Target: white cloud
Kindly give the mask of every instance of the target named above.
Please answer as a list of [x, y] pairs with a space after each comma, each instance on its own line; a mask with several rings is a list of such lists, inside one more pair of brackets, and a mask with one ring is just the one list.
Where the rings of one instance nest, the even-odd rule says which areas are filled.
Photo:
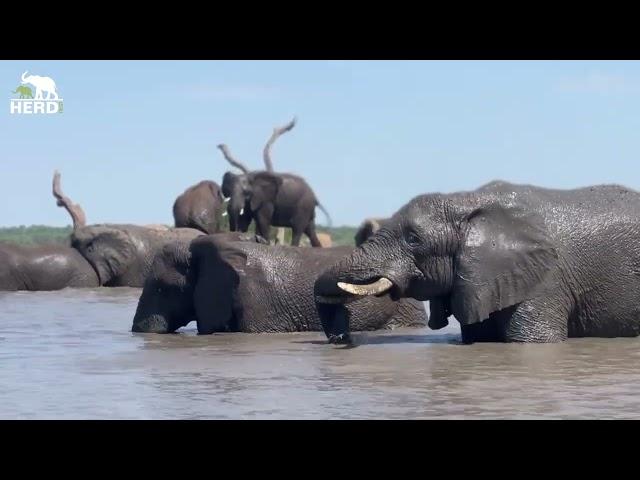
[[586, 74], [580, 77], [565, 78], [558, 85], [560, 90], [565, 92], [580, 93], [596, 93], [600, 94], [623, 93], [635, 93], [640, 92], [640, 80], [623, 75], [615, 74], [594, 72]]

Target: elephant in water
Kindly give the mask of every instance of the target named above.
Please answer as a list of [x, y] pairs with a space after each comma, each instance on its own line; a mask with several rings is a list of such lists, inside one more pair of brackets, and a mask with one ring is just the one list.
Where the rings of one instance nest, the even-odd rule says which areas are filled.
[[190, 242], [178, 242], [168, 245], [156, 256], [140, 297], [132, 326], [133, 332], [170, 333], [196, 320], [199, 334], [230, 331], [237, 332], [274, 332], [319, 331], [323, 328], [322, 315], [348, 315], [354, 330], [370, 330], [406, 326], [422, 327], [426, 325], [426, 313], [422, 302], [407, 299], [396, 302], [387, 297], [379, 298], [371, 297], [361, 298], [346, 305], [332, 306], [328, 309], [318, 308], [314, 295], [314, 283], [317, 275], [329, 266], [352, 251], [353, 247], [307, 248], [266, 245], [267, 241], [231, 241], [218, 235], [201, 236]]
[[[429, 300], [431, 314], [429, 324], [434, 329], [445, 327], [451, 314], [460, 322], [463, 341], [558, 342], [571, 337], [631, 337], [640, 334], [639, 294], [640, 290], [640, 193], [618, 185], [603, 185], [567, 190], [558, 190], [494, 181], [476, 190], [446, 194], [433, 193], [415, 197], [394, 214], [389, 221], [366, 241], [322, 274], [315, 285], [319, 297], [332, 305], [351, 301], [372, 295]], [[337, 317], [329, 327], [331, 339], [338, 342], [349, 341], [349, 324]]]
[[174, 224], [176, 228], [193, 228], [209, 234], [216, 233], [221, 231], [221, 218], [224, 208], [224, 198], [220, 187], [216, 182], [205, 180], [194, 185], [185, 190], [175, 201], [173, 207]]
[[57, 200], [57, 205], [65, 208], [73, 219], [73, 231], [70, 239], [72, 248], [76, 249], [89, 263], [98, 275], [100, 285], [114, 287], [121, 286], [142, 287], [149, 267], [155, 254], [169, 243], [182, 240], [189, 240], [204, 234], [198, 230], [187, 228], [160, 229], [128, 224], [104, 224], [86, 225], [86, 217], [83, 210], [62, 193], [60, 186], [60, 174], [55, 172], [53, 192]]
[[98, 287], [100, 283], [96, 272], [79, 251], [68, 246], [58, 245], [24, 246], [2, 243], [0, 247], [0, 291], [9, 291], [26, 290], [31, 291], [58, 290], [69, 287]]
[[53, 193], [58, 205], [65, 208], [73, 219], [73, 231], [70, 237], [70, 246], [44, 246], [32, 247], [8, 245], [0, 245], [0, 290], [56, 290], [68, 287], [120, 286], [142, 287], [149, 267], [154, 255], [169, 243], [182, 240], [189, 240], [204, 234], [196, 229], [117, 224], [86, 225], [86, 217], [82, 208], [63, 194], [60, 185], [60, 174], [56, 171], [53, 182]]
[[303, 234], [307, 235], [313, 248], [323, 246], [316, 235], [315, 216], [315, 208], [319, 207], [326, 215], [330, 225], [331, 219], [327, 211], [319, 202], [314, 192], [304, 178], [290, 173], [274, 173], [270, 156], [270, 148], [279, 136], [292, 129], [295, 124], [295, 119], [284, 127], [276, 128], [266, 145], [263, 154], [266, 171], [251, 171], [243, 164], [232, 156], [227, 146], [223, 144], [217, 146], [230, 164], [241, 170], [243, 174], [225, 173], [222, 182], [222, 191], [225, 198], [229, 198], [228, 210], [230, 229], [246, 232], [252, 220], [256, 221], [256, 232], [269, 240], [270, 226], [292, 228], [292, 245], [298, 246]]

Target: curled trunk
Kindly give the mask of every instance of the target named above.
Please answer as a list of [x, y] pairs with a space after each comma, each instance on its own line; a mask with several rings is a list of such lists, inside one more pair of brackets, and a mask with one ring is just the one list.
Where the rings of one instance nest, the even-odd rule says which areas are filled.
[[293, 129], [297, 120], [295, 116], [290, 122], [283, 126], [274, 128], [273, 132], [266, 144], [263, 151], [263, 158], [266, 170], [270, 172], [274, 171], [270, 153], [271, 148], [277, 139], [283, 134]]
[[86, 216], [83, 210], [79, 204], [75, 204], [67, 197], [63, 193], [60, 184], [60, 173], [55, 170], [53, 180], [53, 195], [57, 200], [57, 206], [66, 208], [72, 219], [74, 231], [86, 225]]

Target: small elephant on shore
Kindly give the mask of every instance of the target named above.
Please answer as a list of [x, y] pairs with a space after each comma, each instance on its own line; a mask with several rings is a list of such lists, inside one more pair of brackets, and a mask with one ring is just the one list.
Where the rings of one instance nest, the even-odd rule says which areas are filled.
[[423, 303], [410, 299], [395, 302], [387, 298], [369, 297], [329, 309], [317, 308], [314, 292], [314, 283], [317, 276], [330, 265], [352, 252], [352, 247], [306, 248], [265, 244], [259, 241], [230, 241], [215, 235], [201, 236], [189, 243], [178, 242], [165, 246], [160, 254], [156, 256], [141, 295], [133, 321], [132, 332], [171, 333], [195, 320], [199, 334], [210, 334], [216, 332], [276, 332], [321, 331], [323, 327], [322, 315], [341, 315], [347, 312], [354, 330], [371, 330], [407, 326], [422, 327], [426, 325], [426, 314]]
[[[429, 325], [435, 329], [445, 327], [451, 314], [460, 323], [463, 341], [468, 343], [482, 341], [515, 342], [559, 342], [571, 337], [634, 337], [640, 335], [640, 193], [619, 185], [600, 185], [568, 190], [549, 189], [500, 181], [494, 181], [475, 190], [446, 194], [434, 193], [417, 196], [401, 208], [376, 232], [351, 253], [323, 273], [317, 281], [317, 295], [332, 303], [348, 302], [368, 296], [389, 296], [394, 299], [407, 298], [429, 301], [431, 313]], [[348, 338], [349, 322], [339, 321], [329, 327], [331, 337], [339, 341]]]

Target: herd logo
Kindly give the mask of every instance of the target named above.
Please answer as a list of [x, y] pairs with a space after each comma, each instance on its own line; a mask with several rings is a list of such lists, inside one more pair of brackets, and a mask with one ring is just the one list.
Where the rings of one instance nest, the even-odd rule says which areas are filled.
[[[35, 75], [27, 75], [28, 71], [25, 71], [21, 77], [21, 83], [12, 93], [19, 96], [16, 98], [12, 98], [10, 102], [10, 114], [49, 114], [62, 113], [63, 109], [63, 99], [59, 97], [56, 85], [53, 78]], [[32, 88], [35, 88], [35, 95]]]

